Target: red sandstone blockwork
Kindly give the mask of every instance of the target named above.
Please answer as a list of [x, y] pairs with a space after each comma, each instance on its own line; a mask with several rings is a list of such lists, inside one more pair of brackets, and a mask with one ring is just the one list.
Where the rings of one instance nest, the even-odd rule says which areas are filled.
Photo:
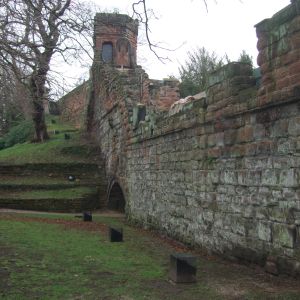
[[284, 101], [286, 98], [295, 96], [300, 86], [300, 28], [299, 1], [293, 0], [291, 4], [279, 12], [271, 18], [263, 21], [256, 25], [256, 29], [258, 40], [257, 47], [259, 51], [257, 62], [260, 67], [262, 76], [262, 85], [258, 93], [259, 99], [259, 105], [264, 105], [271, 102]]
[[116, 67], [134, 68], [136, 64], [137, 34], [138, 34], [138, 22], [130, 18], [129, 16], [120, 14], [112, 14], [98, 13], [95, 18], [95, 33], [94, 38], [95, 56], [95, 60], [101, 60], [102, 58], [103, 44], [110, 44], [112, 47], [112, 59], [111, 63]]
[[61, 113], [61, 117], [63, 121], [69, 122], [77, 128], [81, 128], [85, 122], [88, 97], [89, 92], [88, 88], [89, 82], [88, 80], [66, 95], [59, 101], [59, 105]]

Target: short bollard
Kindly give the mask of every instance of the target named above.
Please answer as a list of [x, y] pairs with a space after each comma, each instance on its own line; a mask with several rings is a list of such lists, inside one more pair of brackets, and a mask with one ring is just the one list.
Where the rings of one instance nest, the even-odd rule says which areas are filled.
[[109, 227], [109, 241], [112, 242], [123, 242], [123, 229], [121, 228], [115, 228]]
[[170, 268], [169, 277], [173, 282], [178, 283], [191, 283], [196, 282], [196, 270], [197, 272], [196, 260], [197, 260], [195, 256], [188, 254], [180, 253], [170, 254]]
[[71, 135], [66, 133], [64, 135], [64, 139], [67, 140], [69, 140], [71, 137]]
[[92, 213], [90, 212], [84, 212], [83, 215], [83, 221], [87, 222], [91, 222], [92, 220]]

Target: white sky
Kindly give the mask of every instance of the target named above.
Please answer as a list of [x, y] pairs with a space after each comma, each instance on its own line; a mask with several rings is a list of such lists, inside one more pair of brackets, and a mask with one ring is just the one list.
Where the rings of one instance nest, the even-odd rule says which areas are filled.
[[[183, 64], [187, 56], [187, 52], [196, 48], [203, 46], [210, 51], [214, 51], [220, 56], [227, 54], [230, 60], [237, 60], [242, 50], [246, 50], [246, 52], [252, 56], [255, 64], [257, 55], [256, 45], [257, 41], [254, 25], [266, 18], [270, 17], [275, 13], [289, 4], [291, 0], [208, 0], [208, 13], [202, 0], [147, 0], [148, 8], [153, 9], [158, 19], [152, 19], [150, 24], [151, 28], [151, 36], [154, 42], [162, 42], [163, 46], [174, 49], [184, 43], [184, 45], [174, 52], [160, 52], [163, 56], [168, 55], [172, 62], [161, 63], [150, 53], [146, 46], [142, 46], [138, 48], [139, 56], [143, 58], [140, 63], [152, 79], [161, 79], [170, 75], [178, 76], [178, 68], [180, 64]], [[95, 3], [100, 6], [101, 10], [111, 11], [116, 8], [120, 13], [127, 13], [131, 15], [131, 0], [111, 0], [107, 1], [99, 0], [94, 0]], [[109, 6], [103, 4], [109, 2]]]
[[[161, 42], [161, 45], [170, 49], [180, 48], [172, 52], [159, 52], [160, 55], [169, 57], [171, 61], [164, 64], [159, 61], [149, 50], [147, 45], [138, 46], [138, 62], [146, 71], [152, 79], [162, 79], [172, 75], [179, 77], [178, 69], [181, 63], [183, 65], [187, 57], [187, 52], [192, 51], [197, 47], [204, 47], [211, 52], [215, 51], [218, 56], [223, 57], [226, 53], [231, 61], [237, 60], [243, 49], [253, 58], [255, 66], [256, 64], [257, 52], [256, 47], [257, 40], [254, 25], [266, 18], [270, 18], [275, 13], [289, 4], [291, 0], [207, 0], [208, 4], [208, 13], [206, 10], [203, 0], [147, 0], [148, 9], [153, 9], [157, 18], [150, 21], [151, 35], [153, 42]], [[121, 13], [126, 13], [131, 16], [132, 14], [131, 4], [133, 0], [90, 0], [100, 7], [100, 11], [112, 12], [115, 10]], [[54, 66], [64, 74], [63, 82], [68, 85], [77, 82], [80, 76], [87, 77], [88, 73], [87, 69], [83, 69], [78, 65], [67, 66], [64, 64]], [[140, 27], [140, 37], [144, 35]]]

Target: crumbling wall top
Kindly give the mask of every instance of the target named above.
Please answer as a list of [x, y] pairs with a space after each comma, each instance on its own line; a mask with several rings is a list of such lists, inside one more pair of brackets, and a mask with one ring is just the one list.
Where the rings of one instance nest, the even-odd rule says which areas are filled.
[[269, 31], [279, 26], [288, 22], [298, 15], [300, 14], [300, 0], [291, 0], [291, 4], [279, 11], [270, 18], [265, 19], [255, 25], [257, 32], [260, 32]]
[[137, 35], [138, 33], [138, 28], [139, 24], [137, 19], [133, 19], [127, 15], [123, 14], [113, 13], [97, 13], [94, 19], [95, 21], [95, 27], [103, 25], [109, 25], [116, 26], [125, 27]]

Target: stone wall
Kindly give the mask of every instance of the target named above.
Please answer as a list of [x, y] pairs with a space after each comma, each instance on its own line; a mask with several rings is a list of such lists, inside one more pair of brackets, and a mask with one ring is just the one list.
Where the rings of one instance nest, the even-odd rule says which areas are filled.
[[[142, 124], [128, 144], [127, 153], [126, 183], [127, 187], [127, 214], [130, 219], [146, 226], [155, 228], [186, 243], [213, 251], [229, 257], [233, 257], [266, 266], [280, 272], [299, 273], [300, 237], [299, 233], [300, 215], [300, 146], [299, 141], [300, 129], [298, 121], [300, 110], [299, 101], [286, 101], [285, 105], [259, 107], [255, 106], [254, 88], [238, 92], [235, 97], [216, 102], [219, 93], [229, 93], [233, 90], [239, 90], [240, 83], [245, 81], [245, 76], [236, 74], [209, 88], [207, 100], [191, 102], [179, 113], [171, 117], [158, 120], [153, 131], [148, 128], [150, 124]], [[227, 71], [237, 65], [228, 65], [221, 71]], [[249, 77], [247, 85], [253, 80]]]
[[151, 78], [148, 84], [149, 94], [151, 104], [158, 110], [162, 110], [167, 111], [171, 107], [173, 103], [180, 99], [179, 88], [179, 82], [180, 81], [171, 79], [157, 80], [151, 80]]
[[86, 118], [87, 109], [89, 98], [89, 81], [87, 81], [82, 84], [63, 97], [59, 101], [59, 110], [61, 114], [61, 119], [66, 122], [73, 124], [76, 128], [80, 128], [84, 125]]
[[300, 26], [300, 5], [298, 0], [291, 0], [292, 4], [281, 10], [270, 19], [266, 19], [256, 25], [258, 41], [257, 46], [259, 53], [257, 61], [262, 73], [262, 86], [258, 93], [259, 102], [261, 105], [272, 102], [284, 101], [288, 98], [300, 93], [299, 89], [300, 75], [300, 40], [299, 36]]
[[107, 177], [110, 182], [118, 182], [122, 189], [126, 202], [126, 212], [128, 219], [147, 227], [152, 227], [184, 242], [232, 258], [260, 264], [273, 273], [280, 272], [300, 275], [300, 109], [298, 70], [298, 54], [300, 50], [298, 25], [300, 1], [293, 1], [291, 5], [278, 13], [272, 18], [257, 25], [259, 55], [258, 61], [262, 69], [262, 82], [258, 91], [250, 65], [233, 62], [212, 74], [206, 98], [189, 102], [174, 114], [158, 111], [151, 101], [147, 81], [140, 81], [146, 75], [141, 68], [120, 71], [111, 66], [95, 62], [92, 69], [92, 98], [89, 104], [89, 127], [94, 137], [99, 144], [106, 162]]

